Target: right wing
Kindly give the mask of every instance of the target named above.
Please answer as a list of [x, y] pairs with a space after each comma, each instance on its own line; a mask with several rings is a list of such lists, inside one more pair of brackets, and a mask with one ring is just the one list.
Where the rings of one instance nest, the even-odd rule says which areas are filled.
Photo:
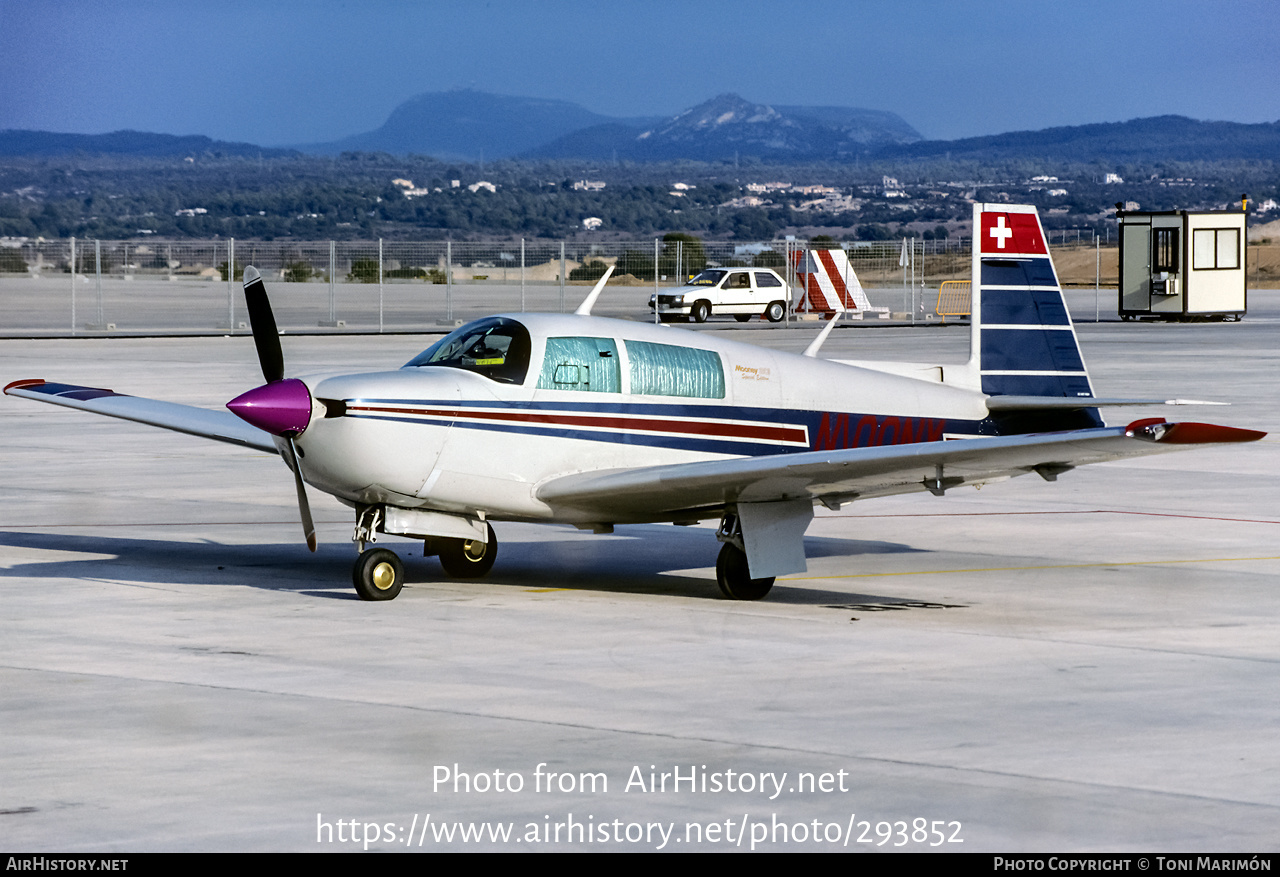
[[228, 411], [220, 411], [120, 394], [108, 389], [94, 388], [33, 379], [14, 381], [4, 388], [5, 394], [114, 417], [276, 454], [278, 450], [269, 434], [252, 426]]
[[1170, 424], [1158, 419], [1139, 420], [1125, 427], [1105, 427], [1057, 433], [1006, 436], [725, 459], [661, 466], [578, 473], [555, 478], [537, 487], [536, 496], [565, 515], [591, 521], [619, 523], [680, 519], [683, 512], [691, 517], [709, 517], [711, 511], [732, 503], [763, 503], [799, 500], [839, 502], [925, 490], [938, 493], [962, 484], [977, 484], [1035, 472], [1050, 481], [1076, 466], [1188, 448], [1199, 445], [1256, 441], [1266, 433], [1199, 423]]

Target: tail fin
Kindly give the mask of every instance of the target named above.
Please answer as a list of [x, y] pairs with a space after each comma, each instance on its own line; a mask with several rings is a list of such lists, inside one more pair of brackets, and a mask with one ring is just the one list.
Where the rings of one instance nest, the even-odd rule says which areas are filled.
[[805, 290], [804, 307], [797, 309], [815, 313], [834, 314], [841, 312], [851, 314], [888, 312], [886, 308], [878, 308], [871, 305], [850, 263], [844, 248], [806, 250], [796, 250], [791, 257], [798, 279]]
[[980, 376], [981, 392], [990, 395], [1092, 398], [1094, 394], [1035, 206], [975, 203], [973, 225], [973, 294], [969, 372]]

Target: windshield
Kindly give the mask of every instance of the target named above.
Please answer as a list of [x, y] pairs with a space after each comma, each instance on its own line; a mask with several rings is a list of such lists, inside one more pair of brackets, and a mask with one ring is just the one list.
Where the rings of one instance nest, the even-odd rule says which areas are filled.
[[709, 269], [703, 271], [688, 281], [687, 286], [715, 286], [725, 276], [726, 270]]
[[521, 323], [505, 318], [487, 318], [463, 326], [448, 335], [409, 362], [405, 367], [426, 367], [437, 366], [458, 368], [474, 372], [496, 381], [519, 384], [524, 382], [529, 362], [531, 345], [528, 331]]

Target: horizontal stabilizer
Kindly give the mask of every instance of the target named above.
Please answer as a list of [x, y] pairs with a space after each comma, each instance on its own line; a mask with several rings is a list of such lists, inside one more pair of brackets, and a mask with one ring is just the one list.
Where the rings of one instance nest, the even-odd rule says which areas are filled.
[[248, 424], [228, 411], [215, 411], [192, 406], [120, 394], [111, 390], [30, 379], [11, 382], [4, 389], [5, 394], [34, 400], [132, 421], [152, 426], [272, 453], [279, 453], [270, 435]]
[[1012, 411], [1057, 410], [1074, 410], [1098, 407], [1124, 407], [1166, 405], [1227, 405], [1230, 403], [1194, 400], [1112, 399], [1085, 397], [1061, 397], [1000, 395], [989, 397], [986, 403], [989, 411], [995, 412]]

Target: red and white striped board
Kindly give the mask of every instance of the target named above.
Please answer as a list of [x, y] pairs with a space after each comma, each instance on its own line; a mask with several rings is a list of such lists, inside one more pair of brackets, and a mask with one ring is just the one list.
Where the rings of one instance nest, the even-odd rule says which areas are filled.
[[843, 308], [847, 316], [861, 317], [861, 313], [888, 313], [888, 308], [872, 307], [843, 249], [820, 249], [794, 252], [792, 258], [797, 277], [805, 292], [802, 305], [798, 310], [811, 313], [834, 314]]

